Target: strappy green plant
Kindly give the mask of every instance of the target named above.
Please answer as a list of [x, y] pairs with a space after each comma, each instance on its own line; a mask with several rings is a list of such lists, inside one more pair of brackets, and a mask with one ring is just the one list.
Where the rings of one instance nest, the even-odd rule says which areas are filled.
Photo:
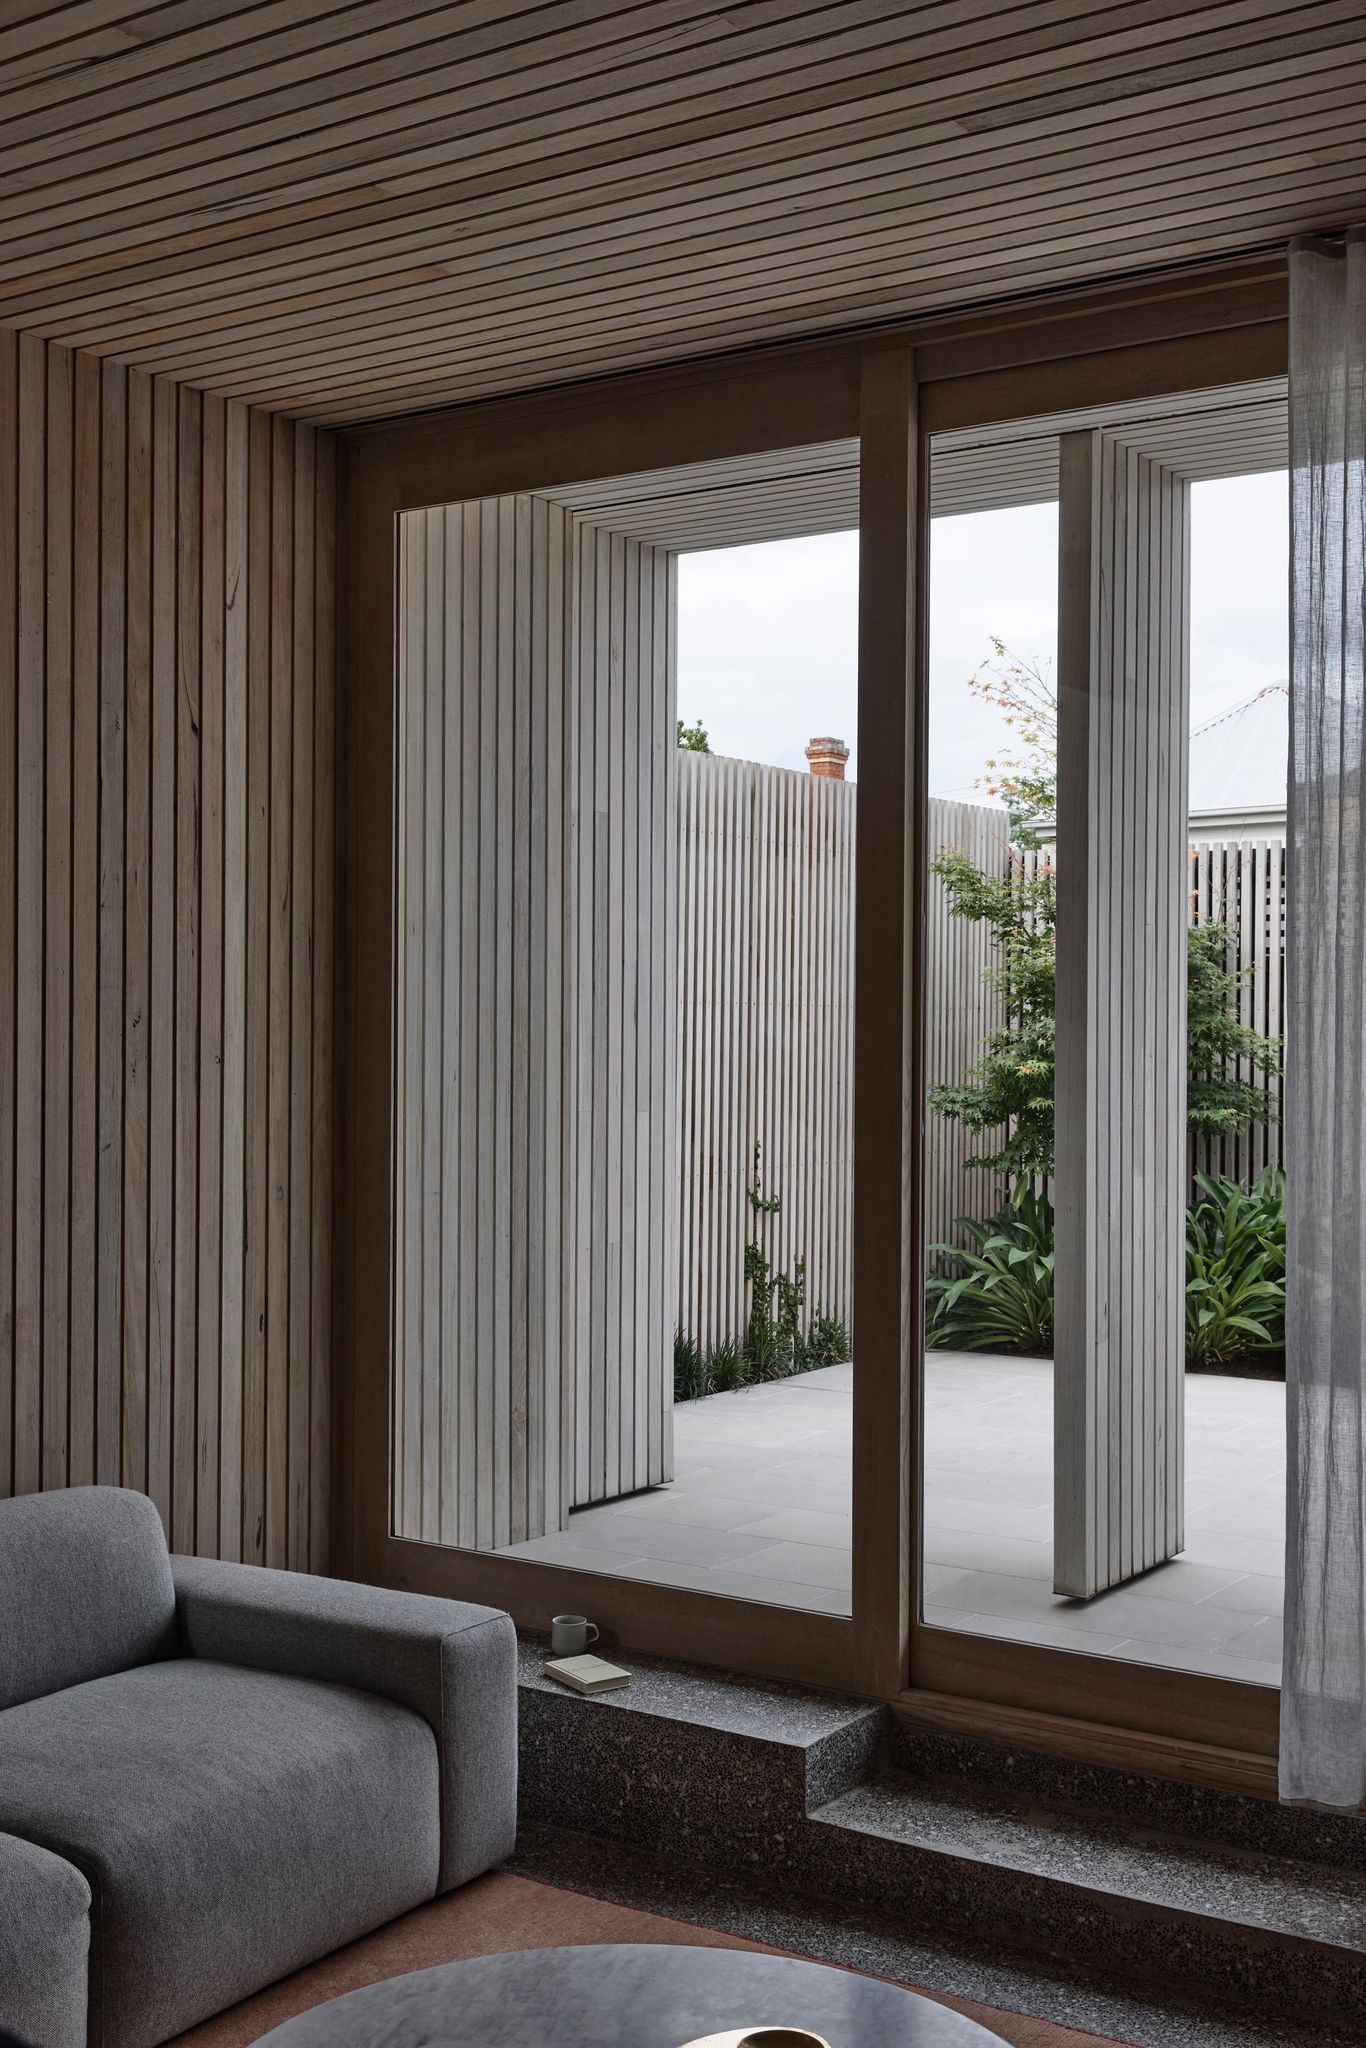
[[719, 1343], [706, 1354], [706, 1368], [708, 1379], [707, 1391], [711, 1393], [735, 1392], [750, 1383], [747, 1361], [742, 1346], [735, 1339], [726, 1339]]
[[692, 1337], [680, 1328], [675, 1330], [674, 1345], [674, 1398], [676, 1402], [685, 1402], [701, 1398], [711, 1390], [708, 1364], [701, 1347]]
[[1006, 1204], [986, 1221], [963, 1218], [956, 1219], [973, 1241], [969, 1248], [937, 1243], [929, 1249], [943, 1258], [949, 1270], [931, 1273], [927, 1279], [927, 1344], [930, 1348], [1051, 1355], [1053, 1344], [1054, 1211], [1048, 1196], [1020, 1181]]
[[1188, 1365], [1219, 1365], [1252, 1353], [1282, 1351], [1285, 1343], [1285, 1201], [1283, 1172], [1272, 1165], [1259, 1174], [1250, 1191], [1226, 1176], [1196, 1175], [1199, 1197], [1188, 1211], [1186, 1237], [1186, 1357]]

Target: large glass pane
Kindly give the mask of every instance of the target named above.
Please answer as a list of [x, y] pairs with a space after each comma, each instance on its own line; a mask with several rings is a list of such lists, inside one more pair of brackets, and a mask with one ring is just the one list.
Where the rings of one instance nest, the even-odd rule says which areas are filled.
[[393, 1529], [397, 1535], [817, 1611], [850, 1609], [852, 1024], [857, 444], [841, 444], [407, 513], [399, 529]]
[[1283, 386], [1271, 384], [942, 437], [933, 450], [926, 1152], [928, 1344], [925, 1372], [923, 1619], [935, 1626], [1255, 1681], [1278, 1681], [1282, 1577], [1284, 1208], [1279, 1127], [1287, 713], [1285, 408]]

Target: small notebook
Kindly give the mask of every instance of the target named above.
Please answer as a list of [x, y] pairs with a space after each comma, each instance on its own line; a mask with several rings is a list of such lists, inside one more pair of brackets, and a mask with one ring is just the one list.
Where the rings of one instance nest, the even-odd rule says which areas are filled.
[[630, 1673], [595, 1655], [585, 1654], [545, 1662], [545, 1674], [581, 1694], [593, 1694], [629, 1686]]

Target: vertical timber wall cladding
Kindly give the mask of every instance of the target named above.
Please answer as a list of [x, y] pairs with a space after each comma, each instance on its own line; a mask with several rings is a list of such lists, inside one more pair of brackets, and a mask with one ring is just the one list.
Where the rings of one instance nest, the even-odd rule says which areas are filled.
[[396, 1112], [394, 1303], [396, 1532], [416, 1538], [488, 1549], [560, 1529], [573, 1506], [631, 1491], [671, 1475], [671, 1345], [674, 1311], [675, 871], [672, 557], [526, 494], [403, 515], [400, 546]]
[[35, 339], [0, 333], [0, 1246], [0, 1493], [105, 1481], [148, 1492], [175, 1548], [300, 1568], [325, 1564], [329, 1500], [333, 605], [332, 443], [327, 435]]
[[1186, 794], [1189, 717], [1189, 485], [1170, 470], [1099, 431], [1065, 433], [1060, 440], [1057, 1025], [1055, 1591], [1085, 1598], [1173, 1555], [1183, 1546], [1184, 1239], [1187, 1162], [1185, 1079]]

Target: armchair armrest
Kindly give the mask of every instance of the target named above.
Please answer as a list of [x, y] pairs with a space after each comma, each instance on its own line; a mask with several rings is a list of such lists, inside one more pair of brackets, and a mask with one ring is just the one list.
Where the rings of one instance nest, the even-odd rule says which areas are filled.
[[510, 1617], [491, 1608], [262, 1567], [177, 1556], [172, 1558], [181, 1646], [186, 1655], [338, 1684], [380, 1695], [412, 1709], [430, 1724], [437, 1742], [441, 1785], [441, 1891], [449, 1890], [506, 1858], [515, 1843], [517, 1764], [516, 1634]]
[[0, 2026], [19, 2038], [49, 2048], [86, 2048], [91, 1889], [85, 1877], [62, 1857], [22, 1838], [0, 1833]]

